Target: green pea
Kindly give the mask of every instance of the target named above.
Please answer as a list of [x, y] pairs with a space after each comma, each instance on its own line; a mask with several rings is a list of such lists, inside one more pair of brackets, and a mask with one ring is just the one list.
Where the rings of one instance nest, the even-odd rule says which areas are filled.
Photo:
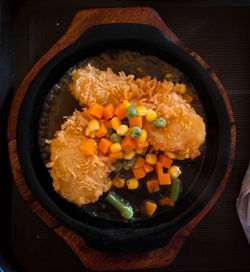
[[132, 106], [129, 106], [126, 110], [126, 117], [128, 118], [132, 118], [137, 116], [137, 111], [136, 107]]
[[142, 132], [141, 128], [137, 127], [132, 127], [132, 129], [130, 137], [136, 139], [141, 137], [142, 133]]
[[118, 161], [114, 163], [113, 166], [115, 167], [114, 172], [116, 172], [116, 173], [120, 171], [121, 170], [123, 165], [121, 161]]
[[114, 133], [110, 136], [110, 140], [114, 143], [120, 143], [122, 138], [120, 137], [122, 136], [117, 135], [119, 134]]
[[166, 126], [166, 122], [165, 118], [161, 117], [160, 118], [156, 118], [153, 122], [154, 126], [157, 128], [164, 128]]
[[108, 130], [106, 136], [107, 138], [111, 138], [109, 137], [115, 132], [112, 128], [108, 128]]

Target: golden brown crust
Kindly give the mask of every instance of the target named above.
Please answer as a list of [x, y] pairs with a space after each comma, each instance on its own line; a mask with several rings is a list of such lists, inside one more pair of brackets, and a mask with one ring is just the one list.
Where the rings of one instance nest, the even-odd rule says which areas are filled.
[[89, 119], [85, 112], [75, 111], [62, 126], [61, 130], [57, 132], [55, 138], [50, 142], [51, 156], [51, 161], [46, 165], [52, 169], [50, 173], [53, 179], [53, 186], [56, 192], [69, 201], [74, 203], [79, 206], [92, 202], [96, 202], [101, 195], [110, 189], [110, 183], [108, 183], [108, 177], [112, 167], [109, 158], [104, 156], [100, 153], [97, 153], [92, 156], [84, 156], [79, 148], [84, 138], [85, 138], [84, 133], [86, 127]]

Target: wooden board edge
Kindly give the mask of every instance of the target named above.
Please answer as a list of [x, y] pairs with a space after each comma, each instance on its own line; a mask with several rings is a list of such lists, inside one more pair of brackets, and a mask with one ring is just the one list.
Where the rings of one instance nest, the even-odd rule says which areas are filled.
[[[134, 16], [134, 23], [146, 23], [157, 27], [170, 39], [189, 53], [207, 69], [212, 77], [215, 79], [222, 94], [228, 110], [232, 124], [232, 136], [231, 157], [227, 172], [219, 188], [211, 200], [203, 210], [203, 211], [177, 232], [166, 247], [144, 253], [122, 254], [112, 255], [99, 252], [89, 248], [81, 237], [64, 227], [59, 225], [56, 219], [46, 222], [46, 218], [50, 216], [33, 197], [23, 178], [16, 151], [16, 128], [19, 111], [24, 97], [30, 84], [35, 77], [46, 63], [58, 53], [78, 38], [91, 25], [85, 23], [91, 16], [96, 19], [97, 11], [99, 12], [116, 14], [120, 8], [112, 8], [98, 9], [79, 11], [74, 18], [68, 29], [65, 33], [45, 55], [36, 63], [20, 85], [11, 107], [11, 113], [9, 118], [8, 131], [9, 150], [12, 169], [16, 169], [13, 175], [18, 188], [25, 201], [30, 202], [31, 207], [45, 223], [47, 223], [51, 228], [55, 228], [55, 232], [65, 240], [68, 245], [72, 248], [79, 257], [82, 262], [87, 268], [98, 271], [112, 270], [145, 269], [161, 267], [169, 265], [175, 258], [185, 239], [212, 207], [224, 189], [231, 170], [233, 157], [235, 150], [235, 127], [231, 107], [225, 91], [222, 85], [215, 74], [203, 59], [193, 51], [185, 46], [165, 24], [155, 10], [145, 7], [136, 7], [134, 8], [123, 8], [123, 13], [128, 12]], [[104, 21], [101, 23], [131, 22], [131, 19], [127, 17], [122, 21], [120, 16], [117, 20], [110, 20]], [[145, 20], [137, 16], [138, 10], [142, 14], [147, 15], [146, 18], [151, 18]], [[98, 266], [97, 260], [101, 261], [101, 265]], [[97, 19], [94, 25], [100, 24]], [[92, 15], [85, 18], [87, 13]]]

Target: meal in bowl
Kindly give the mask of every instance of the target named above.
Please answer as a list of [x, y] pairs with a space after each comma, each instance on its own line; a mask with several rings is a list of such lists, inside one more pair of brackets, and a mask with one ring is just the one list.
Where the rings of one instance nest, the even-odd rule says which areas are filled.
[[[181, 188], [181, 182], [179, 178], [181, 170], [177, 162], [187, 159], [194, 159], [200, 155], [200, 147], [204, 142], [206, 134], [205, 124], [202, 117], [198, 114], [192, 106], [192, 96], [187, 93], [186, 84], [174, 82], [169, 74], [164, 80], [158, 80], [149, 76], [137, 77], [133, 75], [127, 75], [123, 72], [115, 73], [109, 68], [101, 70], [89, 64], [83, 67], [74, 69], [72, 73], [72, 79], [69, 85], [69, 89], [82, 108], [81, 110], [76, 109], [65, 121], [52, 140], [48, 140], [50, 151], [50, 161], [46, 164], [50, 171], [54, 189], [64, 198], [80, 207], [105, 201], [104, 209], [109, 210], [114, 209], [124, 219], [136, 218], [138, 213], [134, 213], [134, 204], [129, 203], [122, 193], [125, 191], [136, 198], [139, 191], [145, 197], [137, 203], [140, 211], [139, 215], [151, 216], [156, 213], [159, 207], [171, 207], [175, 205]], [[142, 68], [138, 67], [139, 73]]]

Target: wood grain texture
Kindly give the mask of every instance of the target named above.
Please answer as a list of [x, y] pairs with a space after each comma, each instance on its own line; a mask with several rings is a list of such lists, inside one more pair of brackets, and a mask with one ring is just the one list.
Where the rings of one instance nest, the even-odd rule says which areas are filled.
[[24, 179], [21, 168], [19, 162], [17, 154], [16, 145], [16, 140], [14, 139], [8, 142], [9, 158], [13, 176], [14, 179], [17, 187], [21, 195], [25, 202], [29, 202], [34, 201], [34, 198]]
[[[185, 46], [171, 31], [153, 9], [144, 7], [136, 8], [118, 8], [94, 9], [79, 11], [75, 16], [67, 31], [56, 43], [34, 66], [23, 80], [18, 89], [12, 104], [9, 118], [8, 127], [9, 154], [13, 176], [19, 191], [24, 199], [35, 213], [67, 243], [78, 256], [86, 268], [98, 271], [133, 270], [145, 269], [168, 266], [175, 258], [186, 238], [194, 228], [213, 206], [223, 191], [228, 179], [232, 166], [235, 150], [236, 133], [234, 119], [229, 101], [225, 91], [221, 83], [215, 74], [206, 62], [193, 51]], [[216, 192], [211, 200], [199, 214], [183, 227], [174, 235], [169, 243], [163, 248], [142, 253], [118, 254], [109, 254], [96, 251], [89, 247], [80, 236], [65, 227], [60, 225], [57, 220], [46, 211], [34, 198], [26, 183], [22, 173], [18, 159], [16, 148], [16, 131], [18, 116], [23, 99], [32, 81], [46, 63], [62, 50], [79, 38], [87, 29], [93, 26], [108, 23], [130, 23], [149, 24], [158, 28], [170, 39], [193, 56], [206, 69], [217, 84], [226, 104], [231, 123], [231, 130], [232, 136], [230, 161], [225, 176]]]
[[29, 202], [29, 206], [35, 214], [39, 216], [51, 229], [54, 229], [59, 226], [59, 222], [46, 210], [44, 209], [38, 201], [34, 201], [30, 203]]

